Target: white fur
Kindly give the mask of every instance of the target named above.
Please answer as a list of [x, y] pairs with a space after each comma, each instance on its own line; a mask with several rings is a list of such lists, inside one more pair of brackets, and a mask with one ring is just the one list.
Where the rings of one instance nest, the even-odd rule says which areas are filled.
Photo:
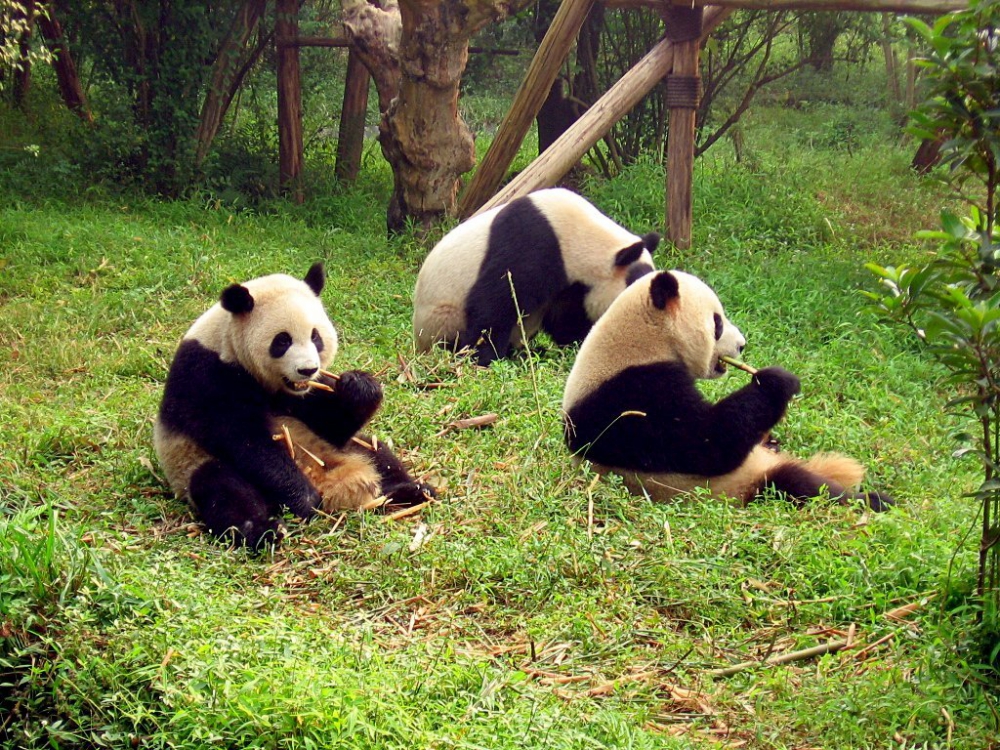
[[[488, 248], [490, 228], [503, 206], [497, 206], [464, 222], [448, 233], [429, 253], [420, 270], [414, 292], [413, 332], [417, 350], [426, 351], [439, 342], [455, 342], [466, 327], [465, 306], [469, 293], [475, 283]], [[566, 189], [552, 188], [530, 193], [530, 200], [545, 217], [560, 242], [569, 283], [581, 282], [591, 287], [583, 302], [588, 316], [593, 321], [598, 319], [625, 287], [625, 269], [613, 266], [616, 253], [642, 239], [605, 216], [584, 198]], [[543, 310], [523, 321], [529, 339], [540, 328]], [[522, 344], [520, 332], [516, 327], [510, 339], [513, 345]], [[652, 256], [646, 250], [639, 259], [653, 266]], [[524, 248], [526, 254], [533, 248]]]

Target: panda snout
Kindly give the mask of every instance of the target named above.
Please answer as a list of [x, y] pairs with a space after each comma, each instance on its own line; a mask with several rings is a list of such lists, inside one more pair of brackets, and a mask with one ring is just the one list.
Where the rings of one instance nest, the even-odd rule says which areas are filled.
[[315, 375], [318, 371], [319, 367], [302, 367], [304, 368], [299, 368], [295, 371], [303, 377], [310, 378]]

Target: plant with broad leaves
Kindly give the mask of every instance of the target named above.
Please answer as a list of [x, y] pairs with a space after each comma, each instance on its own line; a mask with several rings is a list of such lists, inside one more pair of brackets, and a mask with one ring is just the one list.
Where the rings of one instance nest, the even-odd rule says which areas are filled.
[[917, 19], [906, 19], [930, 49], [921, 63], [931, 84], [930, 98], [912, 115], [911, 133], [923, 138], [943, 138], [941, 150], [945, 181], [971, 206], [968, 217], [942, 212], [940, 230], [922, 232], [919, 236], [940, 243], [935, 258], [921, 266], [866, 266], [882, 281], [882, 292], [868, 294], [875, 312], [891, 320], [909, 326], [948, 371], [947, 382], [957, 393], [947, 404], [976, 422], [977, 433], [959, 435], [965, 445], [957, 455], [976, 455], [983, 467], [983, 482], [974, 494], [981, 523], [977, 589], [990, 622], [1000, 626], [1000, 417], [1000, 246], [996, 232], [997, 198], [1000, 181], [1000, 5], [995, 0], [971, 0], [969, 9], [941, 17], [931, 26]]

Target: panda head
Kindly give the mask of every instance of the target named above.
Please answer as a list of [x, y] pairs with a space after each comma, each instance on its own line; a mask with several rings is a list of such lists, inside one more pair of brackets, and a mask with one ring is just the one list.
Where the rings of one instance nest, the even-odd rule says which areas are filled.
[[660, 238], [657, 233], [653, 232], [646, 235], [639, 241], [625, 247], [616, 252], [612, 260], [611, 268], [594, 276], [599, 280], [589, 288], [584, 299], [584, 306], [589, 319], [593, 322], [599, 319], [622, 292], [626, 288], [642, 277], [654, 270], [652, 254], [656, 249]]
[[720, 357], [738, 357], [747, 342], [738, 328], [729, 321], [715, 292], [705, 283], [693, 275], [679, 271], [664, 271], [649, 276], [641, 286], [645, 291], [647, 317], [656, 322], [650, 344], [669, 355], [669, 359], [682, 362], [693, 378], [712, 379], [724, 374], [727, 368]]
[[325, 282], [323, 263], [315, 263], [302, 281], [283, 274], [268, 275], [242, 284], [233, 284], [223, 291], [220, 301], [221, 308], [229, 314], [226, 337], [230, 356], [252, 375], [267, 391], [303, 395], [308, 392], [320, 369], [328, 365], [336, 354], [338, 343], [337, 334], [323, 307], [319, 297]]
[[660, 271], [647, 274], [633, 282], [616, 300], [596, 324], [581, 347], [571, 375], [570, 402], [628, 368], [666, 362], [680, 362], [693, 378], [712, 379], [724, 374], [726, 367], [720, 360], [721, 356], [737, 357], [746, 343], [743, 335], [728, 319], [716, 294], [697, 277], [680, 271]]

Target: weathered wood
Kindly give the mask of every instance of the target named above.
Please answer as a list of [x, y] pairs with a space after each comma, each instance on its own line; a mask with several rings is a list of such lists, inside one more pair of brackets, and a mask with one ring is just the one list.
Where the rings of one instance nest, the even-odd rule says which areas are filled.
[[713, 6], [731, 8], [774, 10], [856, 11], [863, 12], [891, 12], [915, 14], [942, 14], [968, 9], [968, 0], [603, 0], [606, 7], [620, 9], [645, 8], [659, 11], [665, 2], [684, 7], [704, 7]]
[[[538, 189], [552, 186], [606, 133], [608, 129], [641, 100], [672, 68], [674, 61], [674, 45], [665, 39], [658, 43], [545, 152], [481, 207], [477, 214]], [[733, 10], [722, 8], [711, 8], [706, 11], [701, 38], [702, 42]]]
[[354, 181], [359, 174], [364, 142], [364, 132], [371, 78], [370, 74], [356, 51], [352, 49], [349, 54], [345, 82], [345, 87], [339, 127], [335, 174], [339, 180]]
[[[691, 96], [690, 100], [680, 105], [672, 104], [669, 109], [669, 125], [667, 151], [666, 230], [668, 239], [679, 249], [690, 248], [693, 222], [692, 196], [697, 96]], [[699, 72], [699, 39], [675, 42], [672, 77], [691, 77], [687, 80], [696, 80]], [[684, 25], [694, 24], [695, 29], [700, 25], [702, 9], [677, 8], [667, 12], [666, 17], [668, 36], [673, 16], [684, 16]]]
[[461, 198], [458, 210], [459, 217], [467, 218], [496, 191], [530, 127], [550, 92], [562, 64], [569, 52], [595, 0], [563, 0], [549, 28], [536, 53], [492, 144]]
[[[286, 45], [277, 48], [278, 127], [279, 135], [279, 182], [282, 188], [287, 190], [295, 202], [302, 203], [304, 199], [302, 180], [303, 148], [299, 54], [298, 46]], [[276, 0], [275, 36], [280, 39], [294, 39], [298, 32], [298, 0]]]
[[73, 112], [86, 122], [92, 123], [93, 119], [79, 75], [61, 24], [56, 15], [58, 4], [50, 1], [47, 13], [40, 13], [37, 18], [37, 24], [53, 55], [52, 62], [61, 96], [68, 109]]
[[204, 161], [246, 71], [246, 67], [239, 65], [247, 43], [265, 9], [266, 0], [245, 0], [235, 16], [232, 24], [221, 46], [211, 73], [209, 83], [195, 136], [196, 142], [195, 164], [198, 168]]

